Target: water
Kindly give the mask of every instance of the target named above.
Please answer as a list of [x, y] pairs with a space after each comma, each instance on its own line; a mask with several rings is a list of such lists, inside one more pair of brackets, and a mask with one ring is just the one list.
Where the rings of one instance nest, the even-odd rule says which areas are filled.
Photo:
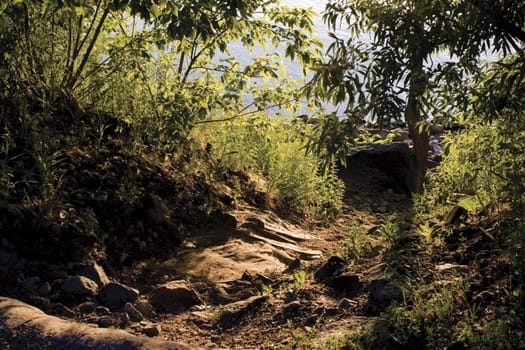
[[[350, 36], [343, 28], [335, 31], [329, 31], [328, 26], [322, 21], [322, 14], [325, 8], [326, 1], [312, 0], [281, 0], [281, 6], [304, 8], [311, 8], [316, 14], [313, 18], [314, 28], [313, 37], [323, 43], [323, 51], [334, 41], [329, 34], [332, 33], [338, 37], [346, 41]], [[240, 42], [234, 42], [229, 46], [230, 52], [235, 53], [235, 58], [239, 60], [241, 64], [248, 65], [253, 58], [264, 55], [267, 53], [278, 52], [284, 57], [284, 47], [279, 47], [275, 48], [268, 42], [268, 50], [264, 51], [261, 47], [254, 48], [251, 52], [242, 46]], [[284, 58], [284, 63], [287, 75], [295, 79], [307, 79], [312, 75], [304, 77], [301, 65], [297, 60], [291, 61], [290, 59]], [[436, 64], [455, 61], [455, 58], [451, 58], [448, 52], [442, 52], [432, 57], [430, 64]], [[326, 112], [330, 113], [334, 112], [339, 115], [343, 114], [344, 109], [344, 105], [333, 105], [326, 102], [323, 106]], [[498, 60], [498, 56], [492, 52], [487, 52], [482, 56], [482, 60], [490, 62]], [[275, 109], [271, 109], [267, 112], [271, 114], [278, 112], [282, 112]], [[304, 108], [297, 114], [311, 113]], [[225, 58], [226, 56], [222, 54], [218, 54], [215, 59]], [[252, 102], [248, 95], [247, 102]], [[364, 41], [367, 41], [365, 36]]]

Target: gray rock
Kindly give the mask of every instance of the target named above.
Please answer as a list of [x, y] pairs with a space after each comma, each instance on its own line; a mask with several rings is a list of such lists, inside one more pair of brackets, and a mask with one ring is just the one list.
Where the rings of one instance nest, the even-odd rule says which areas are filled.
[[39, 277], [27, 277], [29, 278], [25, 278], [22, 282], [22, 287], [27, 291], [34, 292], [38, 290], [41, 287], [42, 283], [42, 282]]
[[100, 294], [100, 298], [105, 305], [111, 308], [119, 308], [123, 306], [126, 302], [133, 302], [138, 298], [139, 294], [138, 290], [116, 282], [111, 282], [101, 288]]
[[160, 335], [162, 330], [160, 325], [154, 324], [151, 324], [144, 326], [141, 330], [142, 333], [149, 337], [155, 337]]
[[133, 322], [139, 322], [143, 320], [145, 318], [144, 317], [141, 312], [130, 303], [129, 302], [125, 304], [123, 310], [129, 315], [129, 319]]
[[335, 275], [347, 265], [347, 262], [342, 258], [335, 256], [331, 256], [314, 274], [314, 279], [318, 282], [326, 283], [330, 281]]
[[86, 277], [82, 276], [74, 276], [66, 279], [62, 286], [62, 291], [68, 295], [79, 296], [93, 296], [97, 294], [98, 289], [98, 285], [93, 281]]
[[95, 311], [97, 315], [102, 316], [111, 316], [112, 314], [112, 313], [109, 308], [108, 308], [104, 306], [96, 306]]
[[84, 276], [94, 281], [98, 284], [99, 287], [102, 287], [110, 283], [110, 280], [101, 266], [95, 263], [93, 263], [83, 267], [79, 272], [78, 274], [82, 276]]
[[196, 291], [189, 287], [184, 279], [167, 283], [153, 290], [149, 295], [149, 302], [155, 307], [168, 312], [176, 314], [183, 312], [195, 305], [201, 304], [202, 302]]
[[101, 316], [98, 320], [98, 326], [102, 328], [107, 328], [113, 326], [115, 323], [115, 321], [113, 317], [111, 316]]
[[153, 306], [146, 300], [140, 300], [135, 303], [135, 308], [144, 316], [150, 318], [155, 316], [155, 312]]
[[292, 273], [301, 267], [301, 261], [298, 257], [291, 262], [283, 272], [284, 273]]
[[360, 285], [359, 277], [356, 275], [341, 275], [333, 278], [330, 285], [337, 291], [344, 293], [348, 296], [351, 296], [355, 294], [359, 291]]
[[394, 301], [403, 301], [403, 294], [401, 289], [398, 285], [391, 281], [384, 280], [375, 280], [371, 282], [371, 287], [370, 298], [374, 301], [383, 304], [388, 304]]
[[48, 283], [50, 282], [44, 282], [40, 287], [38, 290], [39, 295], [45, 297], [49, 296], [49, 295], [51, 292], [51, 285]]
[[232, 328], [241, 320], [244, 315], [261, 307], [262, 305], [269, 298], [266, 296], [254, 296], [247, 299], [225, 305], [221, 311], [217, 319], [218, 325], [224, 329]]
[[337, 304], [338, 308], [343, 309], [348, 309], [357, 305], [357, 302], [347, 298], [343, 298], [339, 300]]
[[301, 304], [299, 301], [292, 301], [283, 307], [282, 312], [281, 312], [284, 317], [287, 318], [291, 317], [296, 314], [300, 309], [302, 305]]
[[114, 312], [113, 311], [112, 316], [115, 321], [115, 323], [114, 324], [119, 326], [120, 327], [126, 327], [130, 322], [130, 318], [127, 312]]

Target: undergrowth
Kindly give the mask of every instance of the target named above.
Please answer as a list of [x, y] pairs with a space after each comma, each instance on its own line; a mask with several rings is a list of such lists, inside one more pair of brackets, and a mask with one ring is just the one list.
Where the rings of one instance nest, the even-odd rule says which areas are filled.
[[261, 115], [257, 115], [249, 118], [240, 119], [221, 124], [199, 126], [194, 133], [196, 138], [208, 144], [210, 160], [212, 171], [219, 172], [229, 169], [239, 170], [253, 175], [257, 189], [265, 194], [267, 207], [282, 213], [305, 215], [318, 220], [326, 220], [337, 214], [342, 208], [343, 185], [332, 170], [320, 172], [321, 159], [314, 155], [305, 153], [307, 127], [303, 125]]

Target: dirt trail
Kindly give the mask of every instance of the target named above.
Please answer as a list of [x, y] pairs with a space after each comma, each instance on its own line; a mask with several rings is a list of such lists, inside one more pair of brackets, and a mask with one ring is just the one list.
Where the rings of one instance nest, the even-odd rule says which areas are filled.
[[[371, 273], [380, 265], [378, 259], [361, 260], [358, 264], [348, 264], [345, 268], [349, 282], [358, 277], [359, 281], [351, 293], [315, 279], [314, 274], [331, 256], [342, 253], [350, 224], [359, 223], [365, 231], [372, 231], [394, 212], [404, 210], [410, 201], [405, 195], [387, 191], [370, 182], [369, 171], [366, 176], [347, 174], [345, 182], [352, 185], [345, 195], [344, 211], [327, 226], [302, 227], [290, 223], [274, 214], [246, 206], [240, 206], [225, 215], [224, 222], [218, 221], [212, 226], [200, 227], [173, 257], [164, 261], [146, 261], [122, 273], [118, 280], [139, 289], [144, 297], [158, 285], [175, 280], [185, 280], [203, 302], [179, 314], [158, 313], [148, 317], [148, 321], [159, 325], [161, 330], [156, 340], [175, 342], [166, 344], [184, 344], [191, 348], [222, 349], [264, 349], [295, 348], [301, 341], [321, 345], [326, 339], [343, 335], [348, 329], [357, 329], [374, 319], [366, 310], [369, 301]], [[140, 330], [131, 323], [123, 329], [138, 336], [133, 341], [145, 339]], [[88, 318], [77, 313], [77, 321], [90, 322]], [[47, 340], [56, 340], [56, 333], [48, 332]], [[78, 325], [68, 320], [71, 324], [73, 330]], [[94, 336], [100, 332], [92, 328]], [[43, 316], [37, 309], [36, 316]], [[89, 333], [89, 327], [81, 330]]]
[[317, 238], [301, 229], [282, 220], [272, 213], [259, 211], [254, 208], [245, 207], [231, 213], [238, 221], [238, 229], [226, 228], [211, 228], [191, 235], [191, 241], [187, 242], [185, 248], [178, 252], [177, 256], [158, 265], [164, 273], [177, 272], [186, 274], [199, 279], [203, 279], [214, 283], [231, 281], [240, 279], [245, 272], [252, 274], [276, 275], [285, 270], [290, 263], [297, 259], [304, 261], [313, 261], [321, 257], [322, 251], [304, 247], [304, 242]]

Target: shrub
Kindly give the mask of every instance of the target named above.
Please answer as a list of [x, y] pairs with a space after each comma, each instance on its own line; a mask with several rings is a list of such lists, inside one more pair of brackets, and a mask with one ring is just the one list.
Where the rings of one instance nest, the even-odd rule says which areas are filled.
[[342, 184], [332, 170], [322, 174], [319, 170], [321, 160], [314, 155], [305, 153], [305, 136], [298, 126], [275, 118], [270, 118], [261, 114], [245, 119], [239, 119], [219, 124], [201, 125], [197, 134], [200, 139], [213, 145], [212, 161], [218, 166], [231, 168], [249, 172], [262, 179], [259, 184], [260, 190], [266, 193], [268, 204], [282, 210], [305, 214], [320, 219], [327, 218], [338, 212], [342, 206]]

